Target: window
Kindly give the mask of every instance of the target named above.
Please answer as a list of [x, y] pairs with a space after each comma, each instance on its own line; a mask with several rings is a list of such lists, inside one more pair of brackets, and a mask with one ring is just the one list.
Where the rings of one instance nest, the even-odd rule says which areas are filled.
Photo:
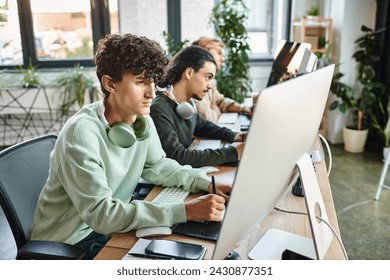
[[188, 40], [190, 43], [198, 39], [203, 36], [215, 37], [215, 32], [213, 27], [210, 23], [210, 19], [213, 7], [214, 7], [214, 1], [204, 1], [182, 0], [180, 5], [181, 13], [181, 40]]
[[57, 1], [54, 5], [50, 5], [51, 0], [31, 0], [31, 7], [35, 48], [35, 55], [39, 61], [48, 60], [87, 59], [91, 59], [93, 55], [93, 45], [91, 21], [91, 8], [89, 0], [77, 0]]
[[165, 49], [165, 41], [163, 35], [163, 31], [168, 31], [167, 10], [167, 0], [120, 0], [120, 13], [121, 11], [120, 21], [121, 33], [131, 33], [137, 35], [142, 35], [157, 42]]
[[289, 36], [289, 29], [291, 0], [246, 0], [246, 4], [249, 10], [247, 23], [245, 23], [247, 32], [248, 32], [249, 43], [251, 50], [250, 60], [266, 60], [271, 59], [277, 44], [280, 40], [284, 39], [288, 40]]
[[23, 61], [22, 45], [19, 24], [19, 20], [16, 1], [0, 0], [0, 67], [3, 65], [16, 65]]
[[[246, 29], [248, 33], [249, 43], [251, 49], [250, 60], [253, 61], [257, 60], [262, 61], [266, 60], [271, 60], [277, 44], [280, 40], [284, 39], [288, 40], [289, 36], [289, 29], [291, 0], [244, 0], [248, 10], [248, 18], [245, 23]], [[199, 1], [187, 0], [181, 0], [179, 4], [180, 8], [180, 19], [174, 22], [176, 29], [180, 31], [179, 35], [174, 37], [178, 40], [189, 40], [190, 42], [202, 36], [207, 36], [216, 37], [214, 27], [209, 23], [213, 7], [218, 0]], [[173, 4], [176, 0], [171, 0]]]
[[[131, 33], [145, 36], [158, 42], [164, 49], [166, 46], [162, 31], [168, 31], [176, 44], [181, 40], [192, 41], [202, 36], [215, 36], [215, 30], [209, 23], [212, 10], [217, 0], [204, 0], [200, 1], [186, 0], [72, 0], [63, 1], [42, 0], [0, 0], [0, 68], [12, 68], [19, 65], [26, 67], [30, 61], [41, 68], [50, 67], [73, 67], [76, 62], [84, 66], [92, 66], [94, 50], [98, 41], [103, 35], [111, 33]], [[247, 29], [252, 52], [250, 56], [251, 60], [270, 60], [277, 44], [281, 39], [288, 39], [289, 29], [291, 0], [245, 0], [246, 4], [249, 9], [248, 19], [245, 24]]]
[[19, 0], [15, 1], [1, 0], [6, 5], [0, 6], [0, 15], [5, 12], [8, 17], [0, 17], [0, 68], [21, 65], [25, 66], [31, 62], [42, 67], [71, 67], [76, 63], [86, 66], [92, 65], [94, 49], [99, 39], [104, 35], [111, 32], [110, 25], [114, 32], [119, 32], [117, 0], [71, 0], [63, 1], [41, 0]]

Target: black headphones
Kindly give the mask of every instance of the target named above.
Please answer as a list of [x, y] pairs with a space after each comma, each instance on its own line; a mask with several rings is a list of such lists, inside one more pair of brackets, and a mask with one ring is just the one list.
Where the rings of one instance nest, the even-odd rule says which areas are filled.
[[177, 102], [175, 97], [173, 93], [173, 87], [174, 86], [170, 85], [165, 88], [158, 88], [159, 91], [166, 91], [171, 98], [175, 101], [177, 105], [176, 108], [176, 113], [183, 119], [188, 120], [192, 118], [196, 113], [197, 111], [193, 99], [191, 99], [191, 103], [190, 103], [186, 101], [179, 103]]
[[141, 141], [146, 139], [150, 136], [151, 132], [151, 128], [149, 124], [148, 119], [143, 116], [137, 116], [135, 122], [131, 125], [122, 122], [114, 124], [110, 126], [107, 120], [104, 115], [105, 109], [104, 104], [104, 100], [102, 100], [98, 103], [97, 112], [98, 116], [103, 124], [107, 129], [107, 135], [110, 141], [114, 144], [123, 148], [128, 148], [132, 146], [136, 141]]

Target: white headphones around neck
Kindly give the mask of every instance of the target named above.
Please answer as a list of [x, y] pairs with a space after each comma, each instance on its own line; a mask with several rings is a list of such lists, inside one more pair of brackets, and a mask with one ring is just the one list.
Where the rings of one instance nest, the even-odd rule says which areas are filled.
[[136, 120], [132, 125], [122, 122], [114, 124], [110, 126], [107, 120], [104, 115], [105, 110], [104, 101], [105, 100], [101, 100], [98, 104], [97, 109], [97, 113], [101, 121], [106, 128], [108, 137], [110, 141], [114, 144], [123, 148], [128, 148], [132, 146], [136, 141], [141, 141], [146, 139], [150, 136], [151, 132], [151, 128], [149, 124], [148, 119], [143, 116], [137, 116]]
[[173, 87], [174, 86], [170, 85], [165, 88], [159, 88], [157, 89], [163, 91], [165, 90], [168, 94], [176, 103], [177, 104], [176, 109], [176, 113], [183, 119], [188, 120], [192, 118], [196, 113], [197, 112], [196, 107], [192, 98], [191, 99], [191, 103], [190, 103], [186, 101], [179, 103], [177, 102], [175, 97], [173, 93]]

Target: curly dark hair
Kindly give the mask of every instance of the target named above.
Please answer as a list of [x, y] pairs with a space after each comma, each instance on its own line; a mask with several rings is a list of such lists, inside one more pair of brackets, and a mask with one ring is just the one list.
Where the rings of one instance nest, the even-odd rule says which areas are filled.
[[158, 83], [158, 86], [163, 88], [174, 84], [180, 80], [182, 75], [187, 68], [190, 67], [196, 72], [204, 66], [205, 62], [211, 62], [215, 65], [217, 65], [212, 55], [206, 50], [198, 46], [193, 45], [185, 48], [178, 52], [172, 59], [169, 63], [164, 75]]
[[95, 61], [97, 76], [101, 84], [101, 88], [103, 93], [108, 97], [109, 93], [102, 85], [102, 76], [107, 75], [111, 77], [114, 82], [120, 82], [122, 79], [124, 74], [130, 73], [136, 75], [143, 73], [144, 77], [157, 83], [163, 75], [168, 63], [168, 58], [166, 52], [155, 42], [143, 36], [138, 36], [130, 34], [119, 35], [117, 34], [110, 34], [102, 37], [98, 43], [94, 61]]

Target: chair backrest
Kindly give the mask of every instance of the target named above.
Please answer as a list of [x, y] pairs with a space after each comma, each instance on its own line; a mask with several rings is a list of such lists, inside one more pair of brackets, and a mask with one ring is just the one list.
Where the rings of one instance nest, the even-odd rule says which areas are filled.
[[26, 243], [30, 236], [30, 232], [38, 197], [48, 177], [49, 167], [49, 156], [54, 147], [57, 137], [58, 136], [49, 134], [32, 139], [14, 145], [0, 152], [0, 203], [13, 233], [18, 249]]

